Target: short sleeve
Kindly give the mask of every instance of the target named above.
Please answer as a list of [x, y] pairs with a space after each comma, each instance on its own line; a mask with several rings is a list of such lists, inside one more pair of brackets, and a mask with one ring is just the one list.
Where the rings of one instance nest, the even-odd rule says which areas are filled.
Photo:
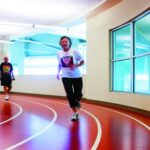
[[77, 61], [83, 61], [84, 59], [80, 52], [78, 51], [74, 51], [75, 57]]

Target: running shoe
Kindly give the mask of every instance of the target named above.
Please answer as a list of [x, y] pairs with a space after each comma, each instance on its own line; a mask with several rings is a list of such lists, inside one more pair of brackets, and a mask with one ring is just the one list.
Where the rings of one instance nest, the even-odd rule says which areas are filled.
[[72, 116], [71, 121], [75, 121], [79, 120], [79, 118], [78, 113], [77, 115], [76, 113]]
[[7, 101], [9, 97], [8, 96], [7, 94], [5, 97], [6, 102]]

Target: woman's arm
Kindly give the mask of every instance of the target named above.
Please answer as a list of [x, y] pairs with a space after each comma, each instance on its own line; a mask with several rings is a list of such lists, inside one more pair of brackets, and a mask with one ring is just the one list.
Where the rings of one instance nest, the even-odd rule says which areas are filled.
[[60, 77], [61, 65], [59, 63], [58, 67], [57, 78], [59, 81]]
[[81, 61], [77, 64], [75, 64], [75, 67], [79, 67], [85, 64], [84, 60]]

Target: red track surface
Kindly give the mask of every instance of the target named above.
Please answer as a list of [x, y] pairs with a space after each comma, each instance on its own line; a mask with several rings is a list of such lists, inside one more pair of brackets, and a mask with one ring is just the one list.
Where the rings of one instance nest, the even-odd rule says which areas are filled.
[[0, 150], [65, 150], [150, 150], [150, 117], [148, 117], [133, 113], [121, 110], [116, 110], [100, 106], [92, 105], [93, 104], [82, 103], [82, 108], [79, 112], [80, 116], [79, 121], [75, 122], [71, 122], [70, 119], [72, 115], [72, 112], [68, 105], [67, 101], [59, 99], [29, 96], [11, 95], [9, 101], [7, 102], [3, 100], [4, 95], [0, 95]]

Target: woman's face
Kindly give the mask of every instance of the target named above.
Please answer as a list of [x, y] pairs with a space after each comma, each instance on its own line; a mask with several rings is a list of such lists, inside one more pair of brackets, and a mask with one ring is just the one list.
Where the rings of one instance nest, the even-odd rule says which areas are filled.
[[65, 38], [61, 40], [60, 43], [61, 47], [65, 50], [68, 50], [70, 47], [70, 43], [68, 39], [66, 38]]

